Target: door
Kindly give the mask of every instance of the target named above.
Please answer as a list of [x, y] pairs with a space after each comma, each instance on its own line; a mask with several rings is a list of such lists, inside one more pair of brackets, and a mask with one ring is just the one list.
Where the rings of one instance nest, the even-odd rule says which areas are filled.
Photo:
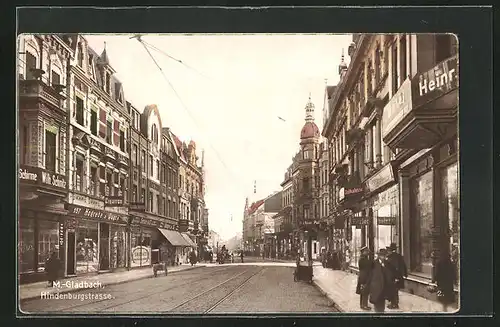
[[75, 232], [73, 231], [68, 231], [67, 238], [67, 251], [66, 255], [67, 261], [67, 268], [66, 266], [67, 271], [67, 275], [75, 275]]
[[99, 244], [100, 242], [99, 251], [99, 270], [110, 270], [110, 246], [109, 241], [110, 228], [109, 224], [105, 223], [100, 223]]

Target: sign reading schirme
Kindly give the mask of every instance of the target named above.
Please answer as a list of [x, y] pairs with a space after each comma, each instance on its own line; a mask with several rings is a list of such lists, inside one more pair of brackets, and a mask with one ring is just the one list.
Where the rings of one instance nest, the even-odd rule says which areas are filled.
[[412, 87], [413, 105], [415, 108], [436, 99], [453, 90], [458, 88], [458, 82], [459, 78], [458, 69], [458, 63], [457, 56], [454, 56], [438, 64], [428, 71], [416, 76], [412, 81]]

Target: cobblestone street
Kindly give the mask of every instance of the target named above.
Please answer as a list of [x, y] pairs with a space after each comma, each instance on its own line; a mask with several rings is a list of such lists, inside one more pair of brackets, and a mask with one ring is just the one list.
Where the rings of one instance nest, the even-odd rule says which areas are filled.
[[[335, 312], [334, 308], [329, 306], [328, 300], [313, 285], [293, 281], [293, 268], [280, 265], [230, 265], [218, 266], [217, 265], [179, 272], [171, 275], [144, 279], [96, 289], [82, 290], [66, 294], [70, 299], [41, 298], [21, 301], [21, 311], [28, 313], [81, 313], [122, 314], [145, 313], [180, 314], [262, 312], [269, 313], [292, 312]], [[98, 299], [83, 298], [89, 293]], [[103, 299], [108, 293], [112, 299]]]

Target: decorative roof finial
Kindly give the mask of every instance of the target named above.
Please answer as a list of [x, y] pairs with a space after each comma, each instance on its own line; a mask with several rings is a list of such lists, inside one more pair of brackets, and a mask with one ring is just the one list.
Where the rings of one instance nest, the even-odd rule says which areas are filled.
[[104, 50], [106, 50], [106, 41], [104, 41]]

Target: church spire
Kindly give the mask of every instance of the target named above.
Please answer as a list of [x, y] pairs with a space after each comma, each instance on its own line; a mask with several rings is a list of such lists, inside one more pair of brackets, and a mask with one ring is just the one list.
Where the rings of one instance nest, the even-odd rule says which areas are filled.
[[305, 119], [306, 122], [314, 122], [314, 109], [315, 109], [314, 105], [311, 100], [311, 93], [309, 93], [309, 98], [307, 103], [305, 107], [306, 114]]
[[342, 47], [341, 61], [338, 67], [338, 72], [341, 78], [345, 75], [345, 73], [347, 70], [347, 65], [344, 60], [344, 50]]

